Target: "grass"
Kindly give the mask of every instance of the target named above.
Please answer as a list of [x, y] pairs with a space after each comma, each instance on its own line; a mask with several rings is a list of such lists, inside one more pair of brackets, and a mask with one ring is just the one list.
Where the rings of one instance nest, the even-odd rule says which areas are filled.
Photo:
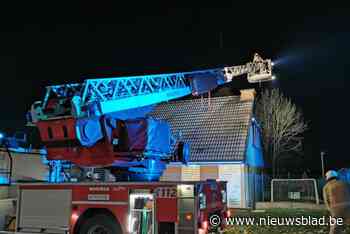
[[[313, 218], [315, 225], [311, 225], [307, 226], [303, 225], [285, 225], [260, 225], [262, 226], [254, 225], [236, 225], [227, 227], [225, 234], [256, 234], [254, 233], [263, 234], [280, 234], [284, 233], [289, 234], [314, 234], [329, 233], [329, 226], [323, 225], [316, 225], [317, 221], [324, 217], [325, 221], [328, 222], [329, 215], [326, 211], [320, 210], [290, 209], [269, 209], [259, 212], [244, 211], [242, 210], [238, 211], [233, 215], [236, 217], [254, 217], [256, 221], [262, 218], [271, 220], [274, 218], [293, 218], [309, 217]], [[345, 225], [345, 233], [350, 233], [350, 225]]]

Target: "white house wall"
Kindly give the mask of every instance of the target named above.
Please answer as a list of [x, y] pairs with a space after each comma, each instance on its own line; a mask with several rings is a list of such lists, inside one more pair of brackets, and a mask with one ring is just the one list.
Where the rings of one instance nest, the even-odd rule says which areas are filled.
[[231, 208], [245, 208], [244, 189], [243, 177], [244, 175], [242, 172], [243, 168], [243, 164], [230, 164], [228, 165], [219, 165], [219, 180], [226, 181], [227, 181], [227, 191], [228, 207]]
[[200, 179], [200, 166], [194, 165], [189, 165], [191, 166], [182, 167], [181, 174], [181, 180], [184, 181], [199, 181]]

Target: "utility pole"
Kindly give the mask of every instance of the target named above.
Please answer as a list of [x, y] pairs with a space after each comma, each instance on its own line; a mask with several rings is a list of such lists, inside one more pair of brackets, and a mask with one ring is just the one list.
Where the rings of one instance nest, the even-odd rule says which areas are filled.
[[324, 158], [325, 152], [323, 151], [321, 151], [321, 159], [322, 173], [322, 177], [325, 177], [325, 171]]

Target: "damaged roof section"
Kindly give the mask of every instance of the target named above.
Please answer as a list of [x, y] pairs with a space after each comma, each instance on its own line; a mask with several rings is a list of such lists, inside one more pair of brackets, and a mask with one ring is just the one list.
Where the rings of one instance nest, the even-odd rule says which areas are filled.
[[157, 105], [153, 112], [150, 114], [152, 117], [159, 118], [166, 120], [170, 123], [172, 132], [175, 133], [181, 133], [182, 139], [191, 144], [191, 162], [230, 161], [241, 161], [245, 160], [245, 156], [249, 125], [252, 115], [254, 99], [254, 91], [241, 91], [241, 96], [232, 96], [208, 98], [200, 98], [188, 100], [173, 101]]

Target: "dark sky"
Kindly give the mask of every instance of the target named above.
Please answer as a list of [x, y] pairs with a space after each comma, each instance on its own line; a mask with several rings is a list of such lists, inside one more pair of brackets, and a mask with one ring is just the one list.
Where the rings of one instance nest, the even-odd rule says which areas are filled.
[[[349, 28], [350, 18], [349, 9], [342, 7], [322, 6], [320, 2], [308, 5], [287, 3], [281, 0], [279, 4], [261, 3], [254, 6], [253, 1], [245, 5], [236, 1], [228, 1], [219, 7], [207, 6], [202, 3], [182, 5], [170, 3], [140, 5], [136, 0], [127, 7], [115, 3], [96, 6], [87, 2], [81, 5], [42, 5], [31, 1], [28, 5], [0, 6], [0, 72], [1, 76], [0, 95], [1, 109], [0, 128], [8, 132], [21, 129], [24, 124], [24, 114], [33, 101], [41, 99], [46, 85], [81, 81], [87, 77], [182, 71], [241, 64], [251, 59], [254, 51], [273, 59], [277, 62], [276, 72], [278, 79], [273, 85], [280, 88], [301, 107], [310, 126], [310, 130], [305, 134], [305, 164], [316, 170], [320, 171], [319, 153], [321, 149], [327, 150], [326, 163], [327, 168], [338, 167], [350, 167], [350, 157], [348, 150], [349, 117], [348, 113], [349, 71], [350, 35]], [[236, 82], [237, 89], [252, 87], [246, 82]], [[222, 48], [220, 48], [220, 31], [223, 35]]]

